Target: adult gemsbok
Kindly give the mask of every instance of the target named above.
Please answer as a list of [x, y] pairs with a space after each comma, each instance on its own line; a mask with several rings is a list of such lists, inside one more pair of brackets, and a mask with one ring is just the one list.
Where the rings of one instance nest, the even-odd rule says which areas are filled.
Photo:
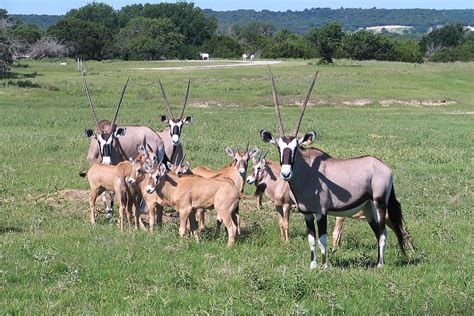
[[[162, 122], [167, 122], [168, 126], [162, 133], [168, 132], [171, 142], [174, 147], [173, 157], [170, 161], [174, 164], [181, 161], [183, 157], [183, 151], [182, 147], [180, 143], [180, 138], [182, 130], [184, 124], [190, 124], [192, 121], [192, 116], [188, 116], [183, 118], [188, 99], [189, 93], [190, 83], [190, 79], [188, 79], [187, 89], [186, 92], [185, 99], [178, 118], [175, 118], [173, 113], [169, 102], [167, 98], [162, 84], [159, 79], [159, 83], [164, 101], [167, 108], [168, 116], [164, 115], [159, 116]], [[165, 136], [163, 135], [162, 138]]]
[[[113, 117], [112, 121], [104, 120], [98, 121], [86, 80], [83, 72], [81, 68], [81, 75], [89, 107], [96, 127], [95, 132], [91, 129], [85, 130], [85, 134], [90, 140], [87, 158], [90, 164], [99, 163], [116, 165], [122, 161], [128, 161], [130, 157], [135, 158], [139, 153], [137, 149], [139, 145], [147, 143], [157, 152], [164, 151], [164, 146], [162, 138], [152, 129], [146, 126], [116, 125], [116, 121], [125, 92], [128, 84], [128, 79], [123, 89]], [[106, 213], [112, 210], [110, 203], [106, 203]]]
[[268, 130], [261, 130], [260, 135], [263, 142], [275, 144], [279, 152], [281, 168], [280, 174], [281, 178], [288, 182], [295, 199], [298, 210], [304, 214], [311, 253], [311, 270], [317, 267], [314, 217], [316, 217], [318, 228], [318, 242], [322, 255], [322, 265], [326, 268], [327, 215], [348, 217], [362, 209], [369, 224], [376, 236], [378, 243], [378, 253], [377, 268], [383, 265], [386, 241], [385, 215], [388, 211], [402, 254], [411, 244], [406, 230], [403, 224], [401, 207], [395, 196], [392, 173], [389, 167], [375, 157], [367, 156], [348, 159], [336, 159], [316, 148], [302, 148], [303, 145], [309, 145], [315, 141], [316, 133], [311, 131], [298, 139], [297, 136], [302, 119], [313, 88], [316, 82], [318, 71], [315, 75], [305, 99], [301, 106], [293, 131], [289, 134], [285, 134], [282, 123], [275, 81], [270, 70], [270, 76], [276, 116], [276, 121], [279, 134], [276, 138]]

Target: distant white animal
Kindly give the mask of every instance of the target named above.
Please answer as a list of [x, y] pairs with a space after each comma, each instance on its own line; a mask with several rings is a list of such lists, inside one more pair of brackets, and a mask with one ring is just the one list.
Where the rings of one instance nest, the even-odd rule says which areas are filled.
[[61, 61], [60, 65], [64, 66], [68, 64], [66, 62], [62, 62]]
[[250, 57], [250, 61], [253, 62], [255, 60], [255, 56], [253, 53]]
[[207, 53], [200, 53], [200, 59], [203, 60], [209, 60], [209, 54]]
[[248, 56], [246, 56], [248, 55], [244, 53], [242, 56], [242, 60], [245, 61], [246, 61]]

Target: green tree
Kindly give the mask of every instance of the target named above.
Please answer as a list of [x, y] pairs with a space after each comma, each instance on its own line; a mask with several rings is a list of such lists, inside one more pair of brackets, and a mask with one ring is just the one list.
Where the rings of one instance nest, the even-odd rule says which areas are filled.
[[75, 18], [65, 18], [49, 28], [47, 34], [66, 44], [69, 48], [72, 56], [78, 58], [100, 60], [111, 56], [110, 48], [112, 44], [112, 33], [104, 25], [93, 22], [86, 21]]
[[0, 78], [2, 78], [7, 77], [10, 70], [11, 64], [13, 63], [13, 59], [10, 44], [8, 39], [5, 35], [0, 33]]
[[342, 46], [344, 53], [348, 55], [350, 58], [358, 60], [386, 60], [390, 61], [395, 59], [395, 51], [393, 42], [387, 36], [374, 34], [374, 33], [366, 31], [361, 31], [346, 35], [343, 41]]
[[393, 41], [394, 47], [395, 60], [404, 62], [417, 63], [422, 63], [423, 60], [421, 52], [420, 52], [418, 43], [414, 41], [400, 40]]
[[13, 29], [12, 34], [14, 39], [22, 43], [31, 44], [35, 43], [36, 42], [41, 39], [43, 33], [37, 26], [30, 24], [21, 24], [19, 25]]
[[80, 8], [71, 10], [66, 14], [65, 18], [73, 18], [102, 25], [107, 28], [109, 32], [116, 34], [120, 30], [119, 19], [117, 12], [109, 5], [102, 3], [92, 2]]
[[336, 52], [340, 48], [344, 35], [341, 24], [335, 22], [331, 22], [320, 28], [315, 28], [310, 30], [307, 35], [307, 38], [313, 47], [317, 49], [322, 59], [323, 60], [328, 63], [332, 63]]
[[201, 50], [208, 53], [213, 57], [222, 58], [238, 58], [242, 55], [243, 50], [242, 46], [230, 36], [224, 36], [216, 34], [204, 43]]
[[132, 19], [138, 17], [143, 17], [152, 19], [165, 18], [170, 20], [176, 27], [179, 33], [184, 36], [184, 45], [198, 46], [203, 44], [206, 40], [211, 38], [215, 33], [217, 29], [217, 22], [215, 18], [206, 16], [200, 8], [194, 6], [194, 3], [186, 2], [176, 2], [178, 3], [138, 4], [123, 7], [119, 13], [120, 23], [124, 26]]
[[267, 58], [310, 58], [311, 50], [308, 42], [303, 36], [299, 36], [294, 34], [287, 30], [282, 30], [274, 35], [266, 44], [262, 51], [262, 57]]
[[154, 19], [139, 17], [130, 20], [126, 27], [120, 31], [116, 38], [116, 49], [124, 59], [140, 59], [153, 60], [161, 58], [171, 58], [176, 57], [177, 49], [184, 41], [184, 36], [178, 33], [177, 29], [170, 19], [162, 18]]
[[270, 23], [258, 21], [254, 21], [244, 26], [236, 25], [232, 26], [231, 32], [232, 36], [242, 45], [246, 51], [256, 53], [260, 51], [267, 43], [274, 33], [274, 26]]
[[474, 40], [469, 40], [456, 47], [452, 48], [443, 48], [435, 52], [431, 58], [431, 61], [438, 62], [452, 62], [457, 61], [470, 62], [474, 61]]
[[429, 57], [438, 50], [444, 48], [449, 48], [454, 47], [459, 45], [463, 42], [465, 33], [464, 28], [462, 24], [449, 24], [440, 28], [432, 30], [429, 34], [423, 37], [420, 43], [420, 47], [422, 51], [422, 53]]

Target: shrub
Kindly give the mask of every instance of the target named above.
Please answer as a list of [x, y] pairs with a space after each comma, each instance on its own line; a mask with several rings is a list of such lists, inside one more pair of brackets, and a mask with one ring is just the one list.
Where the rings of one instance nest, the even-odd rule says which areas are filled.
[[374, 33], [366, 31], [359, 31], [346, 36], [343, 41], [343, 50], [350, 58], [358, 60], [389, 60], [387, 61], [395, 60], [395, 56], [396, 56], [393, 42], [387, 36], [374, 34]]

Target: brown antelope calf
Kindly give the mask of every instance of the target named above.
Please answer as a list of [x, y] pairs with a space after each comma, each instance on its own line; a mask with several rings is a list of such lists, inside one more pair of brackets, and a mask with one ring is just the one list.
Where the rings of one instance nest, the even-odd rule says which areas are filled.
[[127, 217], [130, 229], [131, 227], [131, 222], [132, 206], [135, 206], [135, 228], [137, 228], [139, 220], [138, 215], [138, 198], [136, 195], [126, 183], [126, 179], [130, 173], [132, 168], [132, 164], [126, 160], [116, 165], [95, 164], [86, 172], [81, 172], [79, 176], [86, 177], [86, 175], [90, 185], [89, 203], [91, 224], [95, 224], [95, 212], [96, 214], [95, 203], [98, 195], [102, 194], [106, 190], [113, 192], [119, 205], [119, 226], [121, 230], [123, 230], [124, 222], [124, 212], [127, 211]]
[[218, 223], [222, 221], [227, 229], [228, 235], [228, 245], [232, 246], [235, 242], [237, 230], [236, 221], [236, 213], [238, 212], [240, 197], [239, 190], [229, 181], [215, 178], [209, 179], [194, 175], [180, 176], [168, 171], [162, 162], [154, 168], [148, 164], [144, 165], [146, 171], [150, 173], [149, 180], [147, 184], [146, 191], [149, 195], [155, 193], [162, 199], [164, 205], [171, 207], [177, 210], [180, 216], [180, 224], [179, 233], [182, 238], [186, 231], [186, 225], [189, 218], [191, 232], [198, 241], [199, 239], [195, 214], [196, 210], [201, 209], [210, 209], [214, 208], [216, 210]]
[[[250, 153], [248, 143], [245, 151], [241, 152], [237, 145], [235, 151], [228, 147], [225, 148], [225, 152], [233, 159], [230, 164], [217, 170], [213, 170], [206, 166], [198, 166], [192, 170], [192, 174], [207, 178], [216, 178], [225, 179], [232, 182], [242, 195], [244, 190], [245, 180], [247, 172], [248, 164], [249, 159], [255, 156], [257, 152], [257, 149], [253, 149]], [[199, 227], [202, 232], [205, 226], [204, 221], [204, 209], [196, 211], [199, 222]], [[240, 234], [240, 216], [237, 211], [237, 222], [238, 234]]]
[[256, 188], [255, 196], [260, 197], [264, 194], [273, 202], [279, 215], [279, 224], [281, 235], [281, 239], [284, 241], [288, 241], [288, 231], [290, 211], [291, 205], [294, 204], [290, 196], [290, 189], [288, 183], [279, 177], [281, 167], [278, 163], [265, 159], [266, 153], [263, 157], [260, 153], [259, 158], [253, 158], [253, 164], [252, 173], [247, 178], [247, 184], [255, 184]]
[[154, 153], [150, 148], [151, 154], [145, 150], [144, 146], [142, 144], [139, 149], [140, 155], [135, 159], [130, 158], [131, 168], [130, 172], [126, 180], [129, 185], [137, 190], [143, 198], [144, 201], [149, 212], [149, 231], [153, 233], [154, 229], [155, 223], [161, 224], [163, 215], [163, 201], [155, 194], [146, 194], [146, 188], [148, 181], [149, 174], [144, 171], [144, 162], [148, 160], [154, 161], [152, 160], [157, 159], [153, 157]]

